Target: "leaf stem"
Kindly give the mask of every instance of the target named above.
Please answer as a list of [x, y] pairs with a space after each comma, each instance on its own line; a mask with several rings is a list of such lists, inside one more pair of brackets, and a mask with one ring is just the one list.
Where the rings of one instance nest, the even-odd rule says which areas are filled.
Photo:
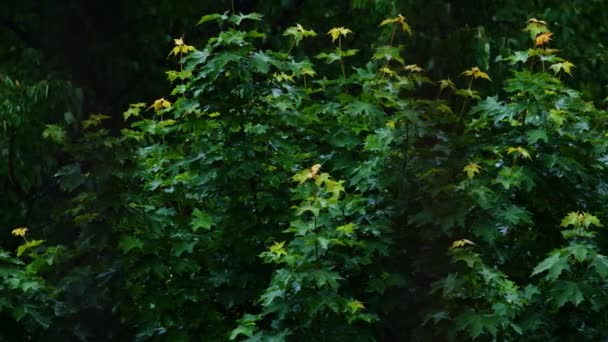
[[[458, 120], [458, 121], [462, 121], [461, 120], [464, 110], [466, 104], [468, 99], [468, 95], [463, 101], [459, 115]], [[470, 82], [469, 82], [467, 90], [469, 90], [470, 92], [471, 88], [473, 79], [473, 77], [471, 77]]]
[[338, 37], [338, 41], [339, 41], [338, 47], [340, 54], [340, 65], [343, 78], [346, 78], [345, 71], [345, 67], [344, 67], [342, 51], [341, 37]]

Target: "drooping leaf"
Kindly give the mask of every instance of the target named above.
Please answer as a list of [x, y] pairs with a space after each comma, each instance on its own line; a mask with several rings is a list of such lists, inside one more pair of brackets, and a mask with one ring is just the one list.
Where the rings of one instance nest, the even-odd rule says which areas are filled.
[[554, 252], [535, 267], [533, 271], [532, 276], [539, 274], [543, 272], [547, 271], [547, 275], [545, 277], [546, 280], [552, 281], [556, 280], [564, 270], [570, 270], [570, 266], [567, 258], [562, 256], [560, 253]]

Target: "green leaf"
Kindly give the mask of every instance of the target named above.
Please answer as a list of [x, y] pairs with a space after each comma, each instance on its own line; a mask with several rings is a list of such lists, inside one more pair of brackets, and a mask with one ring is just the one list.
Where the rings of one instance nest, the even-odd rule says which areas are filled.
[[527, 140], [528, 144], [534, 144], [538, 142], [540, 140], [544, 141], [546, 143], [548, 142], [548, 138], [547, 133], [545, 130], [541, 129], [534, 129], [536, 130], [531, 130], [527, 132], [526, 131]]
[[126, 235], [128, 236], [123, 236], [120, 240], [118, 246], [124, 253], [128, 253], [133, 250], [136, 249], [143, 250], [144, 245], [143, 241], [136, 237]]
[[337, 290], [339, 286], [339, 281], [343, 278], [336, 272], [329, 271], [323, 270], [313, 270], [310, 272], [310, 276], [319, 288], [323, 287], [327, 285], [333, 290]]
[[560, 308], [568, 302], [570, 302], [576, 306], [577, 306], [584, 300], [584, 296], [577, 283], [572, 281], [558, 281], [554, 283], [549, 292], [551, 301], [556, 304], [556, 308]]
[[529, 32], [530, 36], [532, 40], [535, 40], [538, 35], [544, 33], [548, 33], [549, 31], [545, 22], [541, 20], [538, 20], [534, 18], [530, 18], [532, 19], [529, 19], [526, 26], [523, 30]]
[[60, 187], [64, 190], [68, 191], [72, 191], [81, 185], [85, 183], [86, 179], [85, 175], [83, 175], [81, 171], [80, 164], [76, 163], [77, 164], [70, 164], [63, 167], [56, 173], [53, 175], [59, 179]]
[[570, 212], [567, 216], [562, 219], [560, 226], [563, 227], [567, 227], [571, 225], [575, 227], [578, 227], [580, 224], [578, 218], [578, 213], [576, 212]]
[[83, 128], [95, 127], [100, 125], [103, 121], [111, 118], [110, 116], [102, 114], [91, 114], [88, 119], [83, 121], [82, 124]]
[[462, 96], [462, 97], [474, 99], [478, 100], [480, 99], [479, 92], [471, 89], [459, 89], [454, 92], [455, 95]]
[[243, 14], [237, 14], [239, 15], [234, 14], [230, 16], [229, 21], [235, 24], [236, 25], [240, 25], [243, 20], [246, 20], [261, 21], [263, 16], [262, 15], [258, 13], [252, 12], [253, 13]]
[[532, 276], [539, 274], [543, 272], [548, 271], [548, 273], [545, 277], [545, 279], [552, 281], [557, 279], [564, 270], [570, 270], [570, 266], [567, 258], [561, 256], [559, 252], [553, 252], [552, 255], [547, 258], [540, 263], [535, 267], [533, 271]]
[[382, 46], [377, 48], [376, 48], [375, 52], [372, 57], [373, 60], [384, 60], [388, 62], [392, 60], [395, 60], [402, 64], [406, 63], [400, 55], [401, 47], [387, 46]]
[[559, 128], [563, 125], [566, 120], [566, 116], [563, 110], [550, 109], [548, 119], [554, 122], [557, 127]]
[[197, 22], [196, 26], [200, 25], [207, 22], [215, 20], [220, 21], [224, 21], [228, 19], [228, 16], [225, 14], [227, 13], [221, 14], [216, 13], [212, 14], [205, 15]]
[[455, 84], [448, 78], [449, 79], [444, 79], [437, 82], [439, 84], [440, 88], [440, 92], [447, 88], [451, 90], [455, 90], [456, 88]]
[[524, 208], [514, 205], [507, 205], [497, 210], [496, 216], [500, 218], [503, 222], [510, 226], [515, 226], [527, 224], [532, 224], [532, 216], [530, 212]]
[[197, 208], [193, 210], [191, 222], [191, 227], [194, 232], [196, 232], [200, 229], [210, 230], [213, 224], [213, 220], [211, 216]]
[[306, 30], [302, 25], [298, 24], [294, 26], [288, 28], [284, 31], [283, 36], [289, 36], [293, 37], [295, 45], [298, 46], [302, 39], [306, 37], [313, 37], [317, 35], [315, 31], [311, 30]]
[[33, 241], [29, 241], [24, 244], [19, 246], [17, 250], [17, 257], [19, 257], [27, 250], [35, 247], [38, 246], [44, 242], [44, 240], [31, 240]]
[[584, 213], [583, 226], [587, 228], [591, 225], [598, 227], [603, 227], [603, 225], [602, 225], [597, 217], [588, 213]]
[[608, 257], [598, 254], [593, 257], [591, 264], [595, 269], [598, 275], [604, 279], [608, 278]]
[[529, 50], [525, 50], [527, 51], [516, 51], [513, 55], [506, 58], [505, 59], [509, 61], [510, 61], [511, 65], [513, 65], [519, 63], [526, 63], [530, 56]]
[[49, 124], [50, 125], [46, 125], [46, 127], [42, 134], [42, 138], [49, 139], [56, 143], [62, 143], [64, 142], [66, 133], [62, 127], [57, 125]]
[[242, 318], [238, 320], [239, 326], [230, 332], [229, 340], [234, 340], [242, 334], [248, 337], [252, 337], [256, 329], [256, 323], [259, 319], [259, 316], [249, 314], [245, 314]]
[[270, 71], [270, 66], [273, 61], [272, 57], [263, 52], [259, 51], [259, 52], [252, 53], [250, 57], [251, 64], [255, 72], [264, 73], [268, 73], [269, 69]]
[[567, 249], [570, 253], [578, 262], [582, 262], [586, 260], [588, 255], [593, 251], [592, 247], [588, 245], [580, 244], [576, 244], [569, 246]]
[[193, 251], [194, 246], [198, 244], [198, 240], [194, 240], [186, 241], [180, 241], [175, 244], [174, 245], [173, 255], [177, 257], [179, 257], [185, 252], [190, 253], [194, 252]]
[[575, 66], [571, 62], [565, 61], [564, 62], [556, 63], [551, 65], [550, 68], [555, 74], [559, 74], [558, 73], [563, 70], [566, 73], [570, 75], [571, 75], [571, 68]]

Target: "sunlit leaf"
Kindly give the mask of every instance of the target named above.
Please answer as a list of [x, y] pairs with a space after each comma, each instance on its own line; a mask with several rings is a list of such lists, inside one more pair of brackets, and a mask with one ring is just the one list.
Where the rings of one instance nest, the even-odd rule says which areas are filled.
[[479, 174], [481, 169], [479, 165], [475, 163], [468, 163], [463, 169], [463, 171], [468, 175], [466, 176], [470, 179], [474, 178], [475, 174]]
[[347, 35], [352, 33], [352, 31], [351, 30], [344, 27], [335, 27], [331, 29], [330, 29], [327, 34], [331, 36], [332, 40], [332, 42], [334, 42], [341, 36], [346, 37]]

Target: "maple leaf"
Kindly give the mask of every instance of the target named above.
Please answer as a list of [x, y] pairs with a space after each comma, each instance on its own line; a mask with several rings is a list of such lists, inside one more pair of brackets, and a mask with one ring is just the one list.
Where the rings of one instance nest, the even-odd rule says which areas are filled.
[[408, 65], [403, 68], [404, 70], [412, 72], [422, 72], [423, 70], [422, 68], [415, 64], [410, 64], [412, 65]]
[[321, 165], [320, 164], [316, 164], [312, 166], [310, 170], [311, 174], [311, 178], [317, 177], [316, 176], [320, 170], [321, 169]]
[[28, 230], [29, 229], [25, 228], [21, 227], [23, 228], [17, 228], [13, 230], [12, 230], [11, 234], [15, 236], [18, 236], [25, 237], [26, 233]]
[[474, 67], [470, 69], [463, 72], [463, 73], [460, 74], [463, 75], [471, 77], [474, 79], [481, 78], [487, 79], [487, 80], [491, 81], [491, 80], [488, 74], [482, 71], [477, 67]]
[[110, 119], [110, 116], [102, 114], [91, 114], [88, 119], [82, 122], [83, 128], [93, 127], [95, 126], [99, 126], [102, 122], [104, 120]]
[[187, 54], [192, 51], [195, 51], [195, 48], [193, 46], [187, 45], [184, 43], [183, 38], [174, 39], [174, 41], [175, 46], [172, 50], [169, 55], [173, 55], [176, 56], [182, 54]]
[[460, 96], [467, 98], [471, 98], [479, 100], [480, 99], [479, 92], [471, 89], [459, 89], [455, 91], [454, 94]]
[[528, 51], [516, 51], [513, 56], [510, 56], [506, 58], [506, 59], [510, 61], [512, 66], [513, 65], [519, 63], [519, 62], [526, 63], [530, 56], [530, 52]]
[[274, 254], [275, 255], [277, 259], [281, 257], [281, 255], [287, 255], [287, 253], [284, 246], [285, 246], [285, 241], [280, 241], [282, 242], [277, 242], [273, 244], [273, 245], [269, 247], [270, 252]]
[[335, 27], [330, 30], [329, 30], [327, 34], [332, 36], [332, 42], [334, 42], [341, 36], [346, 36], [352, 32], [351, 30], [344, 27]]
[[549, 31], [547, 27], [547, 23], [545, 21], [537, 20], [536, 18], [532, 18], [530, 19], [529, 19], [526, 26], [526, 27], [522, 30], [530, 32], [530, 37], [534, 40], [538, 35]]
[[452, 90], [455, 90], [456, 88], [455, 84], [448, 78], [449, 79], [444, 79], [437, 82], [439, 84], [440, 88], [440, 92], [441, 92], [446, 88], [448, 88]]
[[288, 28], [284, 31], [283, 36], [292, 36], [294, 40], [296, 47], [299, 43], [303, 38], [308, 37], [312, 37], [317, 36], [317, 33], [313, 30], [307, 30], [300, 24], [295, 25], [297, 26], [293, 26]]
[[383, 67], [379, 69], [379, 71], [385, 74], [394, 76], [397, 74], [394, 71], [387, 67]]
[[291, 178], [293, 179], [293, 180], [298, 182], [301, 184], [310, 179], [311, 179], [315, 178], [318, 174], [322, 166], [319, 164], [315, 164], [309, 169], [305, 169], [299, 172]]
[[468, 178], [470, 179], [474, 178], [475, 174], [479, 174], [481, 169], [479, 165], [475, 163], [470, 163], [464, 167], [462, 171], [466, 172]]
[[156, 112], [157, 112], [165, 108], [170, 108], [171, 106], [171, 102], [163, 98], [162, 98], [155, 100], [151, 106], [147, 108], [149, 109], [148, 110], [152, 108]]
[[563, 125], [566, 120], [565, 113], [563, 110], [551, 109], [549, 113], [548, 119], [549, 119], [554, 122], [557, 127], [561, 127]]
[[562, 70], [566, 73], [570, 75], [571, 75], [571, 70], [574, 66], [574, 64], [568, 61], [563, 61], [565, 62], [556, 63], [551, 65], [550, 68], [555, 73], [553, 74], [557, 74]]
[[361, 310], [365, 309], [365, 307], [363, 303], [357, 300], [353, 299], [351, 299], [347, 304], [350, 309], [352, 314], [355, 314]]
[[476, 244], [467, 239], [460, 239], [462, 240], [457, 240], [453, 242], [452, 246], [450, 247], [451, 249], [464, 247], [468, 245], [474, 245]]
[[345, 234], [351, 234], [354, 232], [355, 224], [351, 223], [348, 224], [344, 225], [343, 225], [336, 228], [336, 230]]
[[539, 20], [535, 18], [531, 18], [526, 21], [529, 23], [539, 24], [545, 26], [548, 24], [545, 21]]
[[301, 75], [307, 75], [312, 77], [313, 76], [317, 75], [317, 74], [313, 69], [306, 67], [304, 67], [299, 70], [299, 71]]
[[412, 31], [410, 25], [405, 21], [405, 17], [403, 15], [399, 14], [397, 17], [393, 18], [389, 18], [384, 20], [380, 23], [379, 27], [394, 23], [402, 26], [403, 31], [407, 32], [411, 35], [412, 35]]
[[210, 230], [213, 224], [213, 220], [211, 216], [197, 208], [195, 208], [192, 214], [191, 228], [195, 233], [198, 229], [202, 228], [206, 230]]
[[522, 147], [509, 147], [507, 150], [507, 154], [517, 153], [519, 155], [530, 160], [532, 159], [530, 154], [527, 150]]
[[545, 32], [538, 35], [535, 39], [535, 46], [540, 46], [544, 45], [550, 41], [553, 34], [554, 33], [549, 32]]
[[282, 73], [274, 73], [273, 76], [278, 82], [289, 81], [295, 84], [294, 75], [289, 75], [285, 73], [281, 72]]

